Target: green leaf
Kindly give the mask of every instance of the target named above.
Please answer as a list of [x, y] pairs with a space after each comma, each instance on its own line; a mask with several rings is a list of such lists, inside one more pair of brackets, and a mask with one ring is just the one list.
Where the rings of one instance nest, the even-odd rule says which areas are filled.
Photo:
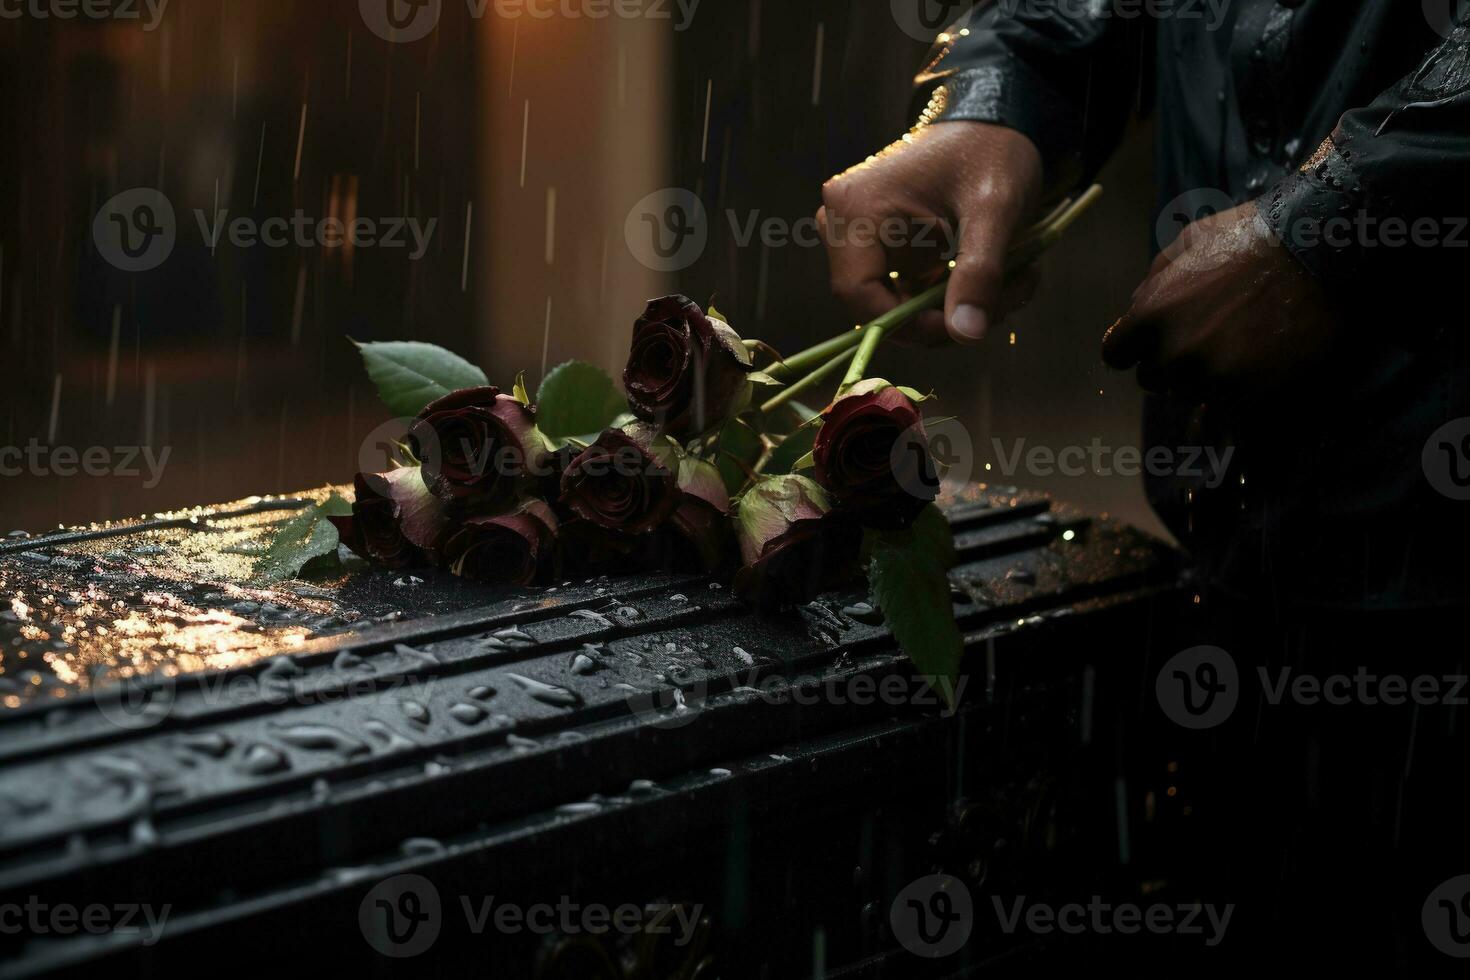
[[407, 417], [417, 415], [426, 405], [457, 390], [489, 385], [483, 371], [453, 353], [435, 345], [415, 342], [357, 343], [370, 377], [377, 387], [381, 400], [396, 416]]
[[905, 386], [896, 386], [900, 392], [916, 404], [922, 404], [937, 397], [931, 393], [927, 394], [922, 393], [916, 389]]
[[572, 361], [554, 368], [542, 382], [537, 395], [537, 425], [548, 438], [558, 440], [598, 433], [609, 427], [620, 414], [626, 411], [626, 401], [605, 371], [586, 362]]
[[722, 314], [712, 303], [707, 310], [707, 316], [711, 318], [720, 320], [728, 324], [730, 323], [729, 318]]
[[814, 426], [799, 429], [784, 438], [773, 450], [762, 471], [772, 475], [790, 474], [800, 468], [803, 461], [811, 465], [810, 459], [818, 429]]
[[938, 506], [931, 503], [924, 508], [911, 526], [910, 531], [919, 545], [932, 555], [945, 571], [955, 566], [957, 562], [952, 528], [947, 518]]
[[747, 380], [754, 384], [766, 386], [784, 386], [785, 383], [763, 372], [752, 372], [747, 375]]
[[523, 405], [530, 405], [531, 401], [528, 390], [525, 385], [525, 374], [523, 370], [517, 375], [513, 390], [513, 397]]
[[715, 461], [731, 495], [737, 494], [749, 480], [748, 469], [753, 469], [765, 452], [765, 445], [759, 433], [743, 419], [737, 418], [728, 421], [721, 431], [717, 444], [717, 455]]
[[323, 504], [308, 507], [282, 524], [276, 531], [270, 544], [258, 559], [254, 569], [256, 577], [266, 582], [278, 582], [298, 577], [307, 565], [317, 559], [335, 555], [340, 542], [336, 527], [326, 518], [349, 516], [352, 512], [351, 504], [334, 492]]
[[917, 669], [938, 688], [952, 708], [955, 704], [957, 678], [964, 645], [954, 615], [947, 572], [955, 557], [948, 523], [938, 508], [930, 506], [909, 531], [867, 531], [865, 549], [870, 556], [868, 575], [872, 595], [895, 639]]

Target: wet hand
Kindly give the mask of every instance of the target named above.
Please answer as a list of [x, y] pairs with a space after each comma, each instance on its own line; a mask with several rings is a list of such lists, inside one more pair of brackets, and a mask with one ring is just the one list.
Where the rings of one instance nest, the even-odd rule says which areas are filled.
[[825, 184], [819, 219], [829, 254], [833, 292], [865, 323], [941, 280], [954, 260], [943, 314], [929, 311], [894, 339], [927, 344], [977, 343], [1011, 311], [1026, 303], [1037, 286], [1034, 270], [1007, 283], [1004, 264], [1009, 247], [1039, 206], [1043, 179], [1041, 155], [1029, 138], [1009, 128], [977, 122], [949, 122], [930, 125]]
[[1138, 383], [1150, 391], [1195, 396], [1222, 395], [1247, 398], [1281, 389], [1333, 350], [1341, 333], [1339, 318], [1322, 286], [1269, 231], [1252, 202], [1193, 223], [1156, 259], [1147, 277], [1134, 293], [1130, 310], [1108, 330], [1103, 342], [1103, 358], [1113, 369], [1137, 368]]

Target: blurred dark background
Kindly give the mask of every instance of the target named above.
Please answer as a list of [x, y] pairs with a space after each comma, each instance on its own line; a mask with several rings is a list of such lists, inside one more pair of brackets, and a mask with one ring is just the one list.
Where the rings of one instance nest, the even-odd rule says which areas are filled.
[[[892, 140], [911, 125], [909, 83], [928, 46], [899, 28], [895, 0], [701, 0], [685, 30], [677, 4], [647, 4], [673, 18], [506, 17], [460, 0], [445, 0], [436, 28], [413, 43], [389, 43], [368, 24], [370, 5], [338, 0], [170, 0], [159, 21], [39, 17], [0, 20], [0, 364], [0, 446], [168, 448], [163, 477], [28, 473], [0, 477], [0, 528], [43, 529], [351, 480], [365, 435], [387, 418], [346, 338], [431, 340], [479, 360], [499, 384], [577, 356], [618, 372], [632, 321], [646, 297], [676, 290], [718, 305], [740, 331], [792, 351], [852, 325], [828, 294], [826, 259], [820, 247], [740, 245], [731, 222], [811, 217], [824, 180]], [[1097, 342], [1145, 271], [1151, 216], [1149, 133], [1141, 124], [1101, 179], [1108, 194], [1048, 258], [1039, 298], [978, 349], [884, 352], [881, 373], [935, 389], [972, 442], [974, 478], [1044, 488], [1066, 499], [1155, 528], [1136, 478], [1003, 475], [993, 446], [1137, 445], [1140, 397], [1131, 378], [1103, 370]], [[363, 247], [210, 247], [196, 221], [222, 210], [237, 216], [435, 220], [428, 251]], [[177, 213], [177, 246], [153, 271], [121, 272], [97, 250], [92, 222], [109, 198], [139, 186], [163, 192]], [[661, 273], [643, 264], [623, 231], [636, 202], [667, 187], [693, 191], [709, 215], [709, 244], [688, 269]]]

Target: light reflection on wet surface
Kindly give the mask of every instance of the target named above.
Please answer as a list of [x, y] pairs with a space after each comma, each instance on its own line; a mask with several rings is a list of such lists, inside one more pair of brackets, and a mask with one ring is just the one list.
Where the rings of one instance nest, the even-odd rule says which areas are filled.
[[[229, 517], [227, 512], [273, 504], [271, 500], [252, 498], [222, 507], [150, 516], [149, 521], [185, 521], [185, 526], [153, 529], [54, 546], [44, 540], [7, 540], [8, 553], [0, 554], [0, 705], [15, 707], [37, 697], [62, 697], [106, 680], [159, 672], [183, 673], [240, 666], [302, 646], [309, 638], [346, 631], [363, 614], [342, 608], [335, 593], [348, 576], [340, 573], [335, 580], [264, 585], [251, 581], [255, 552], [269, 540], [271, 529], [293, 511], [279, 508]], [[131, 526], [121, 523], [73, 530], [105, 532]], [[329, 488], [293, 499], [322, 499]]]

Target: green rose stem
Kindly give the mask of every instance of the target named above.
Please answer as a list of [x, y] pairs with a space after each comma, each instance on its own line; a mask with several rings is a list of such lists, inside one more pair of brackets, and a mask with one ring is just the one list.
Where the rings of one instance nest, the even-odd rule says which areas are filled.
[[858, 327], [819, 344], [791, 357], [777, 362], [767, 368], [765, 373], [781, 382], [799, 376], [802, 372], [825, 364], [834, 356], [849, 352], [857, 346], [864, 327]]
[[799, 381], [787, 387], [760, 407], [762, 414], [770, 414], [816, 385], [845, 365], [855, 355], [851, 349], [841, 352]]
[[[867, 325], [844, 333], [773, 365], [766, 372], [778, 380], [785, 381], [817, 366], [825, 371], [836, 356], [844, 354], [865, 342], [872, 328], [881, 327], [885, 336], [921, 312], [942, 307], [947, 288], [947, 281], [934, 286]], [[1103, 191], [1099, 185], [1093, 185], [1076, 200], [1065, 200], [1020, 238], [1010, 251], [1007, 262], [1008, 275], [1025, 269], [1059, 241], [1064, 232], [1097, 201]], [[871, 350], [864, 362], [860, 357], [853, 362], [853, 370], [860, 368], [865, 373], [872, 356]], [[880, 336], [871, 342], [873, 352], [884, 337]], [[844, 389], [857, 381], [844, 380]], [[856, 380], [863, 380], [860, 373]]]

